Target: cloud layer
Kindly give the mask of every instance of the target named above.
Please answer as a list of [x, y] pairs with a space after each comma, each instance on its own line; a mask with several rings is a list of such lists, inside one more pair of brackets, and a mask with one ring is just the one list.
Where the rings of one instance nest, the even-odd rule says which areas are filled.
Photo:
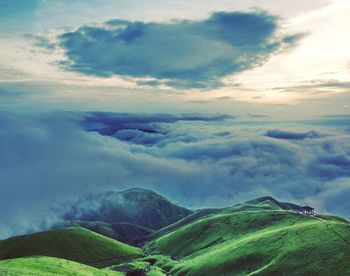
[[[271, 195], [277, 198], [315, 206], [319, 211], [332, 212], [348, 217], [350, 206], [345, 195], [350, 193], [350, 154], [348, 125], [344, 127], [334, 123], [335, 117], [328, 126], [325, 119], [322, 126], [308, 122], [303, 125], [280, 125], [276, 122], [255, 125], [240, 123], [228, 116], [201, 114], [166, 115], [162, 114], [148, 115], [102, 113], [88, 113], [80, 114], [54, 113], [37, 116], [18, 116], [2, 113], [0, 117], [2, 124], [0, 131], [0, 189], [0, 225], [2, 237], [45, 228], [59, 218], [69, 204], [87, 193], [110, 190], [120, 190], [132, 187], [141, 187], [154, 189], [178, 203], [195, 208], [207, 206], [225, 206], [263, 195]], [[292, 139], [267, 137], [266, 132], [277, 129], [291, 137], [316, 130], [319, 135], [300, 139]]]
[[302, 140], [308, 138], [318, 138], [321, 136], [320, 135], [317, 131], [297, 132], [293, 132], [280, 130], [276, 129], [278, 130], [268, 130], [265, 135], [266, 136], [279, 139], [285, 139], [298, 140]]
[[127, 76], [139, 78], [155, 78], [151, 81], [142, 82], [149, 85], [156, 85], [162, 83], [174, 87], [207, 88], [221, 86], [221, 78], [261, 65], [273, 54], [295, 45], [297, 41], [301, 38], [301, 34], [286, 35], [281, 32], [277, 17], [262, 11], [252, 11], [250, 12], [216, 12], [206, 19], [199, 21], [186, 20], [163, 23], [151, 23], [122, 20], [112, 20], [107, 22], [102, 26], [84, 26], [75, 31], [62, 34], [59, 38], [59, 44], [65, 51], [67, 60], [61, 62], [62, 66], [68, 70], [105, 77], [116, 75]]

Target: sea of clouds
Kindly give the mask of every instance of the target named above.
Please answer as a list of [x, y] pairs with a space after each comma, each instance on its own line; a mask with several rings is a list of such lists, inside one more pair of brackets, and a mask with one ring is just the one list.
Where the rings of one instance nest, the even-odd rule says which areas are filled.
[[237, 118], [232, 116], [216, 114], [155, 114], [151, 115], [139, 114], [96, 113], [51, 113], [36, 115], [19, 115], [1, 112], [0, 145], [0, 238], [47, 228], [58, 219], [76, 199], [90, 193], [111, 190], [121, 190], [133, 187], [140, 187], [153, 189], [179, 204], [192, 208], [226, 206], [261, 196], [270, 195], [280, 200], [312, 205], [320, 212], [333, 213], [350, 218], [350, 133], [349, 118], [329, 117], [311, 121], [285, 122], [273, 121], [268, 118]]

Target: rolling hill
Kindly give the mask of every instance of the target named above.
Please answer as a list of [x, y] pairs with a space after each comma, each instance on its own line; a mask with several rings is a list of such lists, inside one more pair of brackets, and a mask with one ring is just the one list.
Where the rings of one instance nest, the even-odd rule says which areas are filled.
[[144, 189], [135, 188], [120, 192], [107, 192], [100, 194], [92, 195], [86, 198], [79, 200], [64, 216], [64, 220], [97, 221], [103, 221], [109, 223], [115, 223], [124, 222], [140, 226], [154, 230], [157, 230], [173, 223], [183, 218], [192, 213], [192, 211], [176, 205], [172, 203], [162, 196], [152, 191]]
[[67, 221], [62, 223], [57, 224], [52, 228], [57, 229], [69, 227], [82, 227], [102, 235], [116, 240], [130, 245], [137, 245], [141, 242], [147, 237], [153, 234], [154, 232], [153, 230], [140, 226], [133, 224], [121, 222], [119, 223], [109, 223], [101, 221]]
[[103, 267], [111, 261], [118, 263], [129, 260], [135, 257], [141, 256], [141, 250], [137, 248], [133, 247], [111, 239], [82, 228], [64, 228], [66, 229], [53, 230], [15, 237], [0, 241], [0, 259], [8, 259], [31, 256], [47, 256], [61, 258], [98, 267]]
[[[156, 231], [146, 236], [150, 240], [141, 249], [127, 245], [83, 228], [66, 228], [11, 238], [0, 242], [0, 259], [6, 259], [37, 255], [63, 258], [59, 259], [45, 257], [35, 258], [31, 257], [0, 261], [0, 268], [10, 275], [20, 275], [24, 270], [29, 275], [49, 275], [50, 271], [57, 269], [64, 275], [115, 275], [107, 273], [120, 273], [117, 275], [139, 275], [156, 276], [167, 275], [266, 275], [350, 275], [350, 223], [341, 217], [322, 215], [309, 216], [298, 213], [301, 206], [291, 203], [278, 201], [271, 197], [262, 197], [226, 208], [190, 211], [188, 215]], [[121, 239], [132, 236], [138, 236], [145, 228], [128, 223], [112, 223], [100, 221], [68, 221], [68, 225], [79, 225], [112, 237]], [[137, 201], [141, 202], [147, 192], [138, 190], [131, 206]], [[145, 202], [146, 206], [159, 206], [159, 197], [155, 192], [152, 196], [158, 203]], [[62, 259], [70, 260], [106, 269], [99, 270]], [[145, 199], [152, 200], [148, 194]]]
[[243, 203], [234, 205], [234, 206], [223, 209], [225, 210], [223, 211], [228, 213], [231, 212], [248, 211], [277, 210], [281, 210], [300, 211], [303, 207], [296, 204], [295, 204], [287, 202], [280, 202], [270, 196], [266, 196], [262, 197], [247, 201]]
[[191, 214], [180, 220], [172, 224], [162, 228], [157, 231], [149, 236], [148, 235], [148, 239], [155, 239], [159, 237], [175, 230], [181, 227], [194, 221], [207, 216], [216, 214], [221, 213], [228, 213], [246, 211], [260, 211], [283, 210], [299, 211], [303, 208], [300, 206], [292, 203], [284, 202], [280, 202], [272, 197], [268, 196], [264, 196], [256, 199], [250, 200], [240, 204], [237, 204], [231, 207], [221, 208], [208, 208], [196, 210]]
[[0, 275], [15, 276], [20, 276], [27, 275], [25, 276], [52, 275], [65, 275], [88, 276], [120, 276], [124, 275], [123, 273], [111, 271], [112, 270], [103, 270], [91, 267], [86, 265], [63, 259], [56, 258], [50, 257], [26, 257], [0, 261]]
[[203, 218], [182, 227], [151, 242], [144, 247], [149, 253], [167, 255], [179, 260], [170, 271], [170, 275], [329, 275], [333, 272], [338, 272], [334, 275], [346, 275], [350, 270], [350, 227], [349, 223], [306, 216], [284, 210], [276, 210], [268, 211], [245, 211], [219, 214]]
[[208, 208], [206, 209], [200, 209], [195, 211], [191, 214], [172, 224], [162, 228], [146, 237], [149, 240], [151, 240], [164, 235], [177, 229], [187, 224], [206, 216], [219, 213], [223, 211], [223, 209], [215, 208]]

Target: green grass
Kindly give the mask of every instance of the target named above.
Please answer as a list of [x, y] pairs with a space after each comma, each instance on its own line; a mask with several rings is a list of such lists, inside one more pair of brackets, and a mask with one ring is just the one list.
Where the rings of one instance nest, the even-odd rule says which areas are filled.
[[0, 275], [17, 276], [35, 276], [64, 275], [87, 276], [120, 276], [124, 274], [107, 270], [102, 270], [78, 263], [62, 259], [55, 258], [51, 257], [28, 257], [26, 258], [21, 258], [8, 260], [4, 260], [0, 261]]
[[300, 222], [314, 220], [312, 218], [296, 214], [286, 211], [274, 211], [260, 212], [242, 212], [222, 214], [206, 217], [184, 226], [175, 231], [161, 237], [150, 243], [145, 246], [146, 250], [154, 254], [163, 254], [178, 258], [186, 256], [217, 244], [220, 244], [228, 240], [235, 239], [251, 233], [255, 233], [260, 230], [292, 225]]
[[138, 259], [139, 261], [143, 261], [147, 262], [164, 270], [165, 271], [169, 271], [179, 262], [175, 261], [169, 257], [164, 255], [149, 255], [149, 256]]
[[142, 241], [148, 236], [154, 233], [154, 231], [150, 229], [140, 226], [128, 223], [122, 223], [124, 222], [116, 223], [109, 223], [101, 221], [68, 221], [61, 223], [54, 226], [55, 229], [70, 227], [82, 227], [102, 235], [116, 240], [130, 245], [136, 245]]
[[48, 256], [62, 258], [98, 267], [108, 266], [111, 261], [118, 263], [132, 258], [141, 256], [141, 250], [137, 248], [130, 246], [82, 228], [64, 228], [66, 229], [54, 230], [27, 235], [14, 237], [6, 240], [0, 241], [0, 259], [7, 259], [30, 256]]
[[143, 261], [138, 260], [138, 261], [131, 262], [113, 266], [109, 267], [108, 269], [115, 271], [119, 271], [123, 273], [126, 273], [126, 275], [137, 275], [158, 276], [164, 276], [166, 275], [162, 269], [154, 265], [151, 265], [149, 262]]
[[144, 246], [149, 252], [167, 255], [179, 259], [170, 272], [171, 275], [333, 275], [350, 275], [350, 224], [333, 220], [323, 220], [286, 211], [262, 211], [258, 212], [243, 212], [220, 214], [204, 218], [187, 225]]
[[195, 211], [191, 214], [176, 222], [163, 228], [162, 228], [154, 233], [148, 237], [150, 239], [149, 240], [157, 238], [175, 230], [185, 225], [204, 217], [222, 212], [225, 209], [219, 208], [209, 208], [205, 209], [200, 209]]
[[[0, 261], [0, 275], [62, 275], [143, 275], [152, 276], [175, 275], [296, 275], [350, 275], [350, 223], [340, 217], [320, 215], [314, 217], [302, 215], [285, 209], [299, 207], [289, 203], [281, 203], [269, 197], [264, 197], [224, 209], [219, 213], [208, 211], [196, 213], [158, 232], [163, 234], [145, 245], [143, 250], [119, 242], [82, 228], [67, 228], [11, 238], [0, 242], [0, 259], [39, 255], [63, 258], [31, 257]], [[82, 264], [100, 267], [109, 267], [101, 270]], [[79, 264], [65, 259], [83, 263]], [[102, 223], [98, 228], [105, 227]]]
[[231, 207], [225, 208], [222, 213], [242, 212], [243, 211], [262, 211], [267, 210], [265, 211], [278, 210], [282, 210], [281, 206], [277, 202], [270, 200], [266, 200], [258, 201], [254, 200], [246, 202], [247, 203], [237, 204]]
[[195, 211], [191, 214], [184, 218], [157, 231], [149, 236], [149, 240], [158, 238], [166, 234], [176, 230], [185, 225], [195, 221], [202, 218], [220, 213], [222, 214], [229, 213], [247, 211], [266, 211], [283, 210], [294, 209], [292, 208], [299, 205], [297, 205], [290, 203], [282, 203], [271, 197], [267, 196], [251, 200], [241, 204], [237, 204], [231, 207], [221, 208], [212, 208], [202, 209]]
[[316, 217], [330, 221], [338, 222], [349, 223], [349, 221], [347, 221], [347, 220], [343, 218], [338, 216], [328, 215], [318, 215], [320, 214], [316, 215]]

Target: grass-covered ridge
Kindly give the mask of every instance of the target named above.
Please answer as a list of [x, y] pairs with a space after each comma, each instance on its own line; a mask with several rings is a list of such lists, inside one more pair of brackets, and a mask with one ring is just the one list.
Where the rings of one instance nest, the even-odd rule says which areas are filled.
[[148, 237], [154, 239], [158, 238], [179, 228], [194, 221], [198, 220], [204, 217], [211, 215], [237, 212], [248, 211], [267, 211], [282, 210], [299, 211], [303, 208], [300, 206], [292, 203], [284, 202], [280, 202], [273, 198], [269, 196], [265, 196], [263, 197], [257, 198], [243, 203], [237, 204], [231, 207], [221, 208], [214, 208], [200, 209], [195, 211], [191, 214], [180, 220], [157, 231]]
[[122, 276], [122, 273], [108, 270], [103, 270], [91, 267], [86, 265], [63, 259], [56, 258], [50, 257], [27, 257], [25, 258], [20, 258], [0, 261], [0, 275], [17, 276], [39, 276], [64, 275], [87, 276]]
[[150, 235], [149, 236], [150, 239], [155, 239], [175, 230], [183, 226], [199, 219], [203, 217], [222, 212], [224, 210], [222, 209], [216, 208], [218, 209], [210, 208], [206, 208], [208, 209], [200, 209], [195, 211], [191, 214], [180, 220], [157, 231]]
[[228, 240], [236, 239], [262, 230], [279, 228], [283, 226], [290, 226], [302, 222], [315, 220], [311, 218], [286, 211], [242, 211], [244, 212], [223, 213], [206, 217], [184, 226], [149, 243], [146, 248], [155, 253], [163, 253], [168, 254], [174, 257], [184, 257], [191, 254], [214, 245], [223, 243]]
[[122, 222], [116, 223], [109, 223], [102, 221], [66, 221], [66, 222], [54, 225], [53, 229], [57, 229], [69, 227], [81, 227], [121, 242], [131, 245], [137, 245], [143, 241], [147, 237], [154, 233], [154, 231], [150, 229], [137, 225], [129, 223]]
[[267, 211], [261, 211], [247, 211], [218, 214], [203, 218], [184, 226], [149, 243], [146, 247], [149, 252], [168, 255], [176, 258], [178, 262], [169, 272], [173, 275], [329, 275], [335, 272], [338, 275], [346, 275], [350, 270], [350, 223], [311, 217], [283, 210]]
[[103, 236], [83, 228], [64, 228], [66, 229], [53, 230], [10, 238], [6, 240], [0, 241], [0, 259], [7, 259], [30, 256], [48, 256], [61, 258], [95, 266], [104, 266], [104, 263], [113, 260], [116, 262], [121, 262], [124, 260], [139, 256], [141, 256], [141, 250], [137, 248], [130, 246]]
[[[61, 275], [115, 275], [111, 274], [156, 276], [169, 275], [317, 275], [350, 275], [350, 223], [344, 219], [336, 216], [322, 215], [309, 216], [298, 213], [301, 207], [292, 203], [280, 202], [270, 197], [263, 197], [227, 208], [198, 210], [172, 224], [146, 236], [152, 240], [145, 244], [142, 249], [127, 245], [83, 228], [67, 228], [11, 238], [0, 242], [0, 259], [37, 255], [57, 257], [62, 259], [43, 257], [31, 257], [0, 261], [3, 269], [0, 273], [7, 275], [48, 275], [55, 270]], [[101, 221], [71, 221], [70, 225], [75, 223], [107, 235], [115, 235], [114, 238], [121, 237], [129, 231], [134, 231], [131, 236], [137, 237], [144, 229], [129, 223], [108, 223]], [[103, 271], [68, 261], [66, 259], [97, 267], [104, 267]]]

